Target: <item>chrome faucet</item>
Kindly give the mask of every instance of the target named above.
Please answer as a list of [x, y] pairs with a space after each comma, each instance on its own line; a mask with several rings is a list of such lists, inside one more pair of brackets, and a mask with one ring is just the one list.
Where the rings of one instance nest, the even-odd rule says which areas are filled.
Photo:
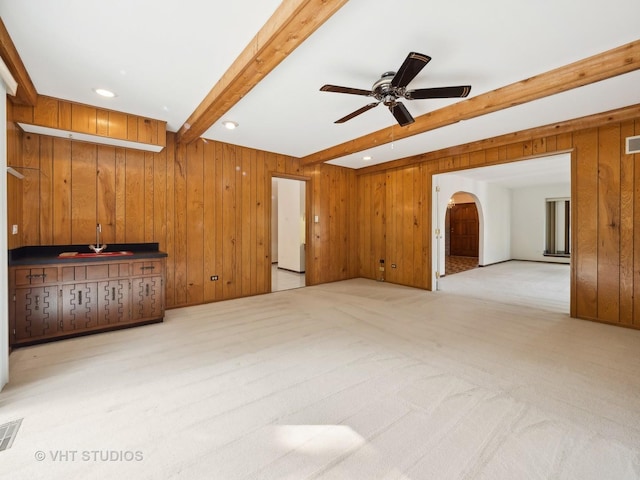
[[97, 224], [96, 229], [96, 245], [91, 244], [89, 247], [92, 250], [97, 254], [101, 253], [107, 246], [106, 244], [100, 245], [101, 224]]

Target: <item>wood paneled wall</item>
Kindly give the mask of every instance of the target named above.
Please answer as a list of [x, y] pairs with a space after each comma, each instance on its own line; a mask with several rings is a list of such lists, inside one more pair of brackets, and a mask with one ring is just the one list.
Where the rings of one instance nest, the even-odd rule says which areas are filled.
[[23, 123], [51, 128], [88, 134], [155, 145], [166, 146], [166, 122], [111, 110], [104, 109], [45, 96], [38, 96], [36, 106], [22, 105], [15, 105], [11, 118], [18, 123]]
[[[463, 146], [455, 153], [422, 156], [372, 171], [359, 172], [325, 164], [301, 167], [299, 159], [222, 143], [198, 141], [188, 146], [176, 146], [174, 134], [166, 134], [166, 148], [158, 154], [23, 133], [10, 121], [8, 130], [9, 164], [23, 168], [24, 180], [8, 178], [9, 223], [20, 225], [20, 235], [9, 237], [10, 249], [18, 246], [94, 242], [96, 222], [102, 224], [104, 242], [157, 242], [169, 255], [167, 266], [167, 306], [176, 307], [262, 293], [270, 291], [271, 177], [275, 175], [308, 179], [307, 280], [310, 285], [362, 276], [427, 289], [431, 289], [431, 175], [477, 166], [499, 164], [557, 152], [572, 152], [572, 197], [573, 235], [571, 315], [581, 318], [640, 328], [640, 168], [634, 167], [639, 155], [624, 155], [624, 138], [640, 133], [640, 118], [626, 119], [609, 114], [599, 117], [595, 126], [579, 122], [574, 127], [553, 133], [546, 126], [537, 137], [520, 133]], [[380, 272], [380, 259], [385, 259], [384, 272]], [[211, 275], [219, 275], [219, 281], [210, 282]], [[16, 106], [9, 106], [11, 121]]]
[[602, 122], [601, 126], [541, 137], [428, 160], [383, 171], [373, 171], [358, 176], [358, 215], [360, 226], [358, 250], [360, 254], [360, 276], [373, 279], [379, 278], [379, 259], [385, 258], [385, 280], [402, 284], [431, 289], [431, 193], [432, 175], [472, 167], [511, 162], [533, 156], [572, 151], [572, 210], [573, 222], [571, 314], [580, 318], [640, 328], [640, 167], [635, 168], [640, 155], [625, 155], [624, 142], [627, 136], [640, 134], [640, 118], [618, 122]]
[[[16, 225], [20, 226], [21, 222], [22, 202], [21, 187], [22, 181], [12, 175], [7, 174], [7, 201], [8, 209], [7, 213], [8, 233], [8, 249], [16, 248], [22, 245], [20, 234], [16, 235], [12, 235], [12, 225]], [[7, 166], [18, 167], [22, 165], [22, 132], [15, 123], [11, 121], [13, 109], [13, 103], [7, 100]]]
[[[314, 284], [357, 277], [357, 257], [354, 253], [355, 174], [348, 169], [328, 165], [316, 166], [301, 170], [298, 159], [212, 141], [176, 147], [174, 135], [168, 134], [164, 151], [157, 154], [122, 148], [86, 143], [15, 131], [13, 144], [26, 178], [13, 184], [14, 193], [9, 207], [12, 217], [21, 227], [20, 241], [10, 246], [94, 243], [96, 223], [102, 224], [102, 240], [106, 243], [159, 242], [161, 250], [168, 252], [166, 294], [168, 307], [190, 305], [269, 292], [271, 286], [270, 229], [272, 174], [307, 178], [310, 219], [317, 215], [320, 221], [309, 223], [310, 238], [307, 243], [307, 283]], [[219, 275], [219, 281], [210, 281], [211, 275]]]

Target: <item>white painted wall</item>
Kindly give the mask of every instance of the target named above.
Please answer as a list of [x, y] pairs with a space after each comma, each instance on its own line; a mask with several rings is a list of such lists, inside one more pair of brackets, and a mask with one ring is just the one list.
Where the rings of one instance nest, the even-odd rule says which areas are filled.
[[271, 228], [271, 260], [273, 264], [278, 262], [278, 178], [272, 178], [272, 193]]
[[512, 189], [511, 246], [512, 244], [511, 255], [513, 259], [565, 263], [570, 263], [570, 258], [545, 257], [543, 253], [545, 246], [546, 210], [545, 205], [546, 199], [570, 197], [571, 193], [570, 182], [550, 185]]
[[278, 267], [301, 273], [305, 271], [305, 251], [304, 247], [305, 241], [305, 182], [296, 180], [278, 178]]
[[0, 193], [0, 277], [2, 280], [0, 290], [0, 390], [9, 380], [8, 326], [8, 293], [7, 284], [8, 276], [7, 203], [7, 176], [6, 172], [7, 162], [7, 112], [6, 108], [7, 96], [6, 86], [2, 80], [0, 80]]
[[[453, 174], [433, 175], [433, 229], [439, 228], [442, 235], [434, 236], [433, 265], [439, 265], [440, 274], [445, 274], [445, 262], [444, 225], [448, 200], [457, 192], [465, 192], [469, 194], [475, 199], [480, 223], [479, 240], [479, 265], [488, 265], [510, 259], [511, 251], [511, 197], [509, 189], [485, 182], [463, 177]], [[432, 284], [436, 286], [435, 271]], [[438, 186], [440, 191], [436, 192]]]

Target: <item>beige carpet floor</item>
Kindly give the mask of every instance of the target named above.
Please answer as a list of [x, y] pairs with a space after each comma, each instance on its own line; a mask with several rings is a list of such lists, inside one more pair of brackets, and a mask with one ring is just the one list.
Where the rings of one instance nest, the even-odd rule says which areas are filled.
[[[552, 308], [537, 308], [515, 294], [492, 299], [490, 294], [464, 295], [449, 283], [436, 293], [360, 279], [169, 311], [165, 323], [16, 350], [11, 356], [11, 382], [0, 394], [0, 423], [24, 418], [12, 448], [0, 453], [0, 479], [275, 479], [437, 479], [545, 479], [640, 479], [640, 331], [573, 319]], [[493, 266], [453, 275], [451, 279], [481, 272], [489, 276]], [[499, 285], [507, 273], [497, 273]]]

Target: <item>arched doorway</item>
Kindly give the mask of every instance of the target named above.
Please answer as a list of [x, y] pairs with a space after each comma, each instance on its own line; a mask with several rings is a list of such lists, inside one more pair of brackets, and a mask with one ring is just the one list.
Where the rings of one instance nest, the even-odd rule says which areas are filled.
[[451, 275], [477, 267], [478, 263], [480, 247], [480, 221], [475, 196], [466, 192], [456, 192], [448, 201], [445, 217], [445, 274]]

